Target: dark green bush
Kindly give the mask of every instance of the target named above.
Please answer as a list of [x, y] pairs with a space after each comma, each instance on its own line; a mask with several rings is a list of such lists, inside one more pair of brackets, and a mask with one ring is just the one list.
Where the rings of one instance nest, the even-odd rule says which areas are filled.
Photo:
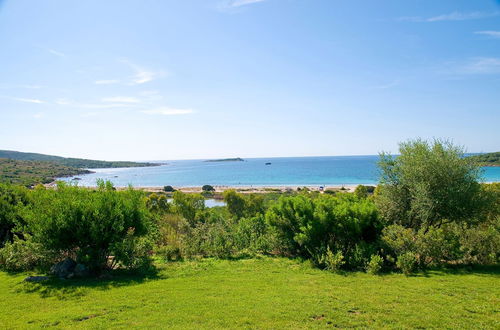
[[341, 194], [337, 197], [321, 195], [316, 198], [309, 198], [303, 195], [280, 198], [278, 202], [270, 208], [266, 214], [266, 220], [275, 231], [285, 254], [296, 255], [312, 259], [318, 264], [329, 248], [334, 253], [341, 252], [345, 259], [347, 268], [354, 268], [363, 267], [367, 260], [373, 252], [372, 245], [376, 245], [378, 234], [381, 228], [374, 203], [367, 199], [358, 199], [355, 195]]
[[40, 244], [47, 250], [63, 255], [74, 256], [78, 262], [83, 264], [96, 274], [104, 269], [120, 265], [133, 268], [139, 264], [147, 261], [144, 251], [140, 252], [144, 245], [140, 240], [151, 232], [152, 225], [150, 216], [147, 210], [143, 192], [130, 189], [125, 191], [115, 191], [110, 183], [100, 181], [98, 190], [94, 191], [60, 183], [56, 189], [39, 189], [32, 192], [32, 202], [26, 210], [27, 229], [33, 236], [33, 241]]
[[207, 192], [211, 192], [215, 191], [214, 187], [210, 185], [203, 185], [202, 187], [202, 191]]
[[396, 265], [403, 273], [403, 274], [408, 275], [412, 274], [415, 270], [417, 263], [416, 257], [414, 253], [412, 252], [407, 252], [400, 255], [397, 260]]
[[[0, 183], [0, 247], [2, 247], [5, 243], [13, 240], [14, 233], [14, 229], [16, 226], [21, 227], [25, 224], [23, 218], [21, 210], [28, 204], [28, 199], [27, 190], [23, 187], [16, 186]], [[19, 231], [17, 235], [20, 235]]]
[[172, 186], [168, 185], [166, 186], [164, 186], [163, 190], [166, 192], [174, 192], [175, 190]]

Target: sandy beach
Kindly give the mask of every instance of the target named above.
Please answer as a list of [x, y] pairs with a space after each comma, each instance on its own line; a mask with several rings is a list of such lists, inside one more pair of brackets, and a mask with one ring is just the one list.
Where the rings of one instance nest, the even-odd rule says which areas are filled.
[[[324, 191], [329, 190], [338, 191], [353, 192], [358, 185], [335, 185], [321, 186], [317, 185], [297, 186], [215, 186], [214, 187], [216, 193], [221, 193], [227, 190], [234, 190], [240, 193], [264, 193], [277, 192], [298, 191], [299, 189], [306, 188], [312, 191]], [[174, 187], [174, 189], [186, 193], [198, 193], [202, 192], [202, 186], [190, 187]], [[135, 189], [151, 192], [162, 192], [164, 188], [159, 186], [157, 187], [132, 187]], [[125, 187], [120, 187], [116, 189], [128, 189]]]

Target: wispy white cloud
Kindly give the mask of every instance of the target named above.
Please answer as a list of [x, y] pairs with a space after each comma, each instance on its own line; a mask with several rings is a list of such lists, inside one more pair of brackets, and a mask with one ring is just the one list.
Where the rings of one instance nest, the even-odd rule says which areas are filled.
[[120, 80], [114, 79], [110, 79], [106, 80], [99, 80], [95, 81], [95, 84], [100, 85], [105, 85], [116, 84], [120, 83]]
[[194, 110], [190, 109], [180, 109], [164, 107], [159, 108], [150, 110], [145, 110], [141, 111], [142, 113], [150, 115], [163, 115], [167, 116], [172, 115], [185, 115], [194, 113]]
[[127, 59], [121, 59], [120, 62], [127, 64], [131, 69], [135, 71], [134, 75], [131, 76], [129, 84], [134, 85], [143, 84], [165, 75], [165, 72], [161, 71], [152, 71], [142, 67], [134, 63]]
[[44, 113], [35, 113], [34, 115], [33, 113], [33, 118], [38, 119], [42, 118], [43, 116], [44, 118]]
[[116, 100], [112, 102], [111, 98], [107, 101], [102, 100], [102, 103], [86, 103], [78, 102], [71, 100], [62, 98], [56, 100], [55, 103], [62, 106], [68, 106], [76, 108], [91, 109], [101, 109], [124, 108], [130, 108], [136, 105], [128, 103], [124, 103], [124, 101], [119, 102]]
[[456, 73], [463, 74], [500, 74], [500, 58], [490, 57], [481, 57], [479, 58], [475, 58], [466, 63], [461, 65], [457, 68]]
[[267, 1], [265, 0], [234, 0], [229, 2], [228, 6], [233, 7], [239, 7], [243, 6], [257, 3]]
[[3, 89], [40, 89], [44, 86], [39, 85], [21, 84], [0, 84], [0, 88]]
[[431, 17], [411, 16], [402, 17], [398, 18], [399, 21], [420, 22], [433, 22], [452, 21], [456, 21], [473, 20], [486, 18], [499, 16], [500, 12], [497, 11], [493, 12], [469, 12], [465, 13], [456, 11], [454, 12]]
[[474, 32], [477, 34], [483, 35], [496, 39], [500, 39], [500, 31], [486, 30], [488, 31], [480, 31]]
[[102, 102], [123, 103], [138, 103], [141, 101], [137, 98], [133, 97], [120, 96], [116, 96], [114, 97], [107, 97], [102, 99]]
[[250, 5], [264, 2], [269, 0], [220, 0], [217, 6], [217, 9], [222, 12], [237, 12], [242, 7]]
[[59, 57], [66, 57], [66, 54], [61, 52], [54, 49], [48, 48], [46, 48], [47, 51], [52, 54]]
[[2, 98], [11, 100], [21, 102], [27, 103], [42, 104], [47, 103], [44, 101], [39, 99], [29, 98], [24, 98], [5, 96], [0, 96]]

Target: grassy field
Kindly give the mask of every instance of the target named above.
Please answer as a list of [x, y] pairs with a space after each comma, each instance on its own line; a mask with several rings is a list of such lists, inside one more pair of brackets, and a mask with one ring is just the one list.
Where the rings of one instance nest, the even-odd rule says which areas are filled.
[[0, 273], [0, 328], [37, 328], [54, 326], [60, 328], [103, 328], [111, 326], [121, 328], [235, 328], [313, 328], [336, 327], [422, 328], [500, 328], [500, 277], [498, 268], [470, 271], [433, 271], [409, 277], [399, 274], [375, 276], [362, 273], [334, 274], [312, 268], [306, 263], [285, 259], [262, 258], [258, 259], [227, 261], [208, 260], [193, 262], [183, 262], [161, 265], [158, 274], [147, 278], [116, 276], [109, 280], [68, 281], [52, 280], [43, 284], [23, 283], [24, 274]]

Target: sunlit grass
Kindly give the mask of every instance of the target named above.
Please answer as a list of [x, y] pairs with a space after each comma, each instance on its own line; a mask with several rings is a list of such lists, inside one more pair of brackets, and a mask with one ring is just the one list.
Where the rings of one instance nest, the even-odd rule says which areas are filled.
[[0, 328], [15, 328], [55, 326], [61, 328], [94, 328], [105, 327], [142, 328], [147, 327], [202, 328], [297, 328], [324, 327], [499, 328], [500, 291], [498, 268], [479, 271], [433, 271], [408, 277], [398, 274], [376, 276], [363, 273], [334, 274], [312, 268], [306, 263], [280, 258], [257, 259], [230, 261], [210, 260], [162, 264], [158, 273], [147, 277], [116, 275], [110, 280], [66, 281], [54, 280], [41, 284], [23, 283], [26, 274], [0, 273]]

